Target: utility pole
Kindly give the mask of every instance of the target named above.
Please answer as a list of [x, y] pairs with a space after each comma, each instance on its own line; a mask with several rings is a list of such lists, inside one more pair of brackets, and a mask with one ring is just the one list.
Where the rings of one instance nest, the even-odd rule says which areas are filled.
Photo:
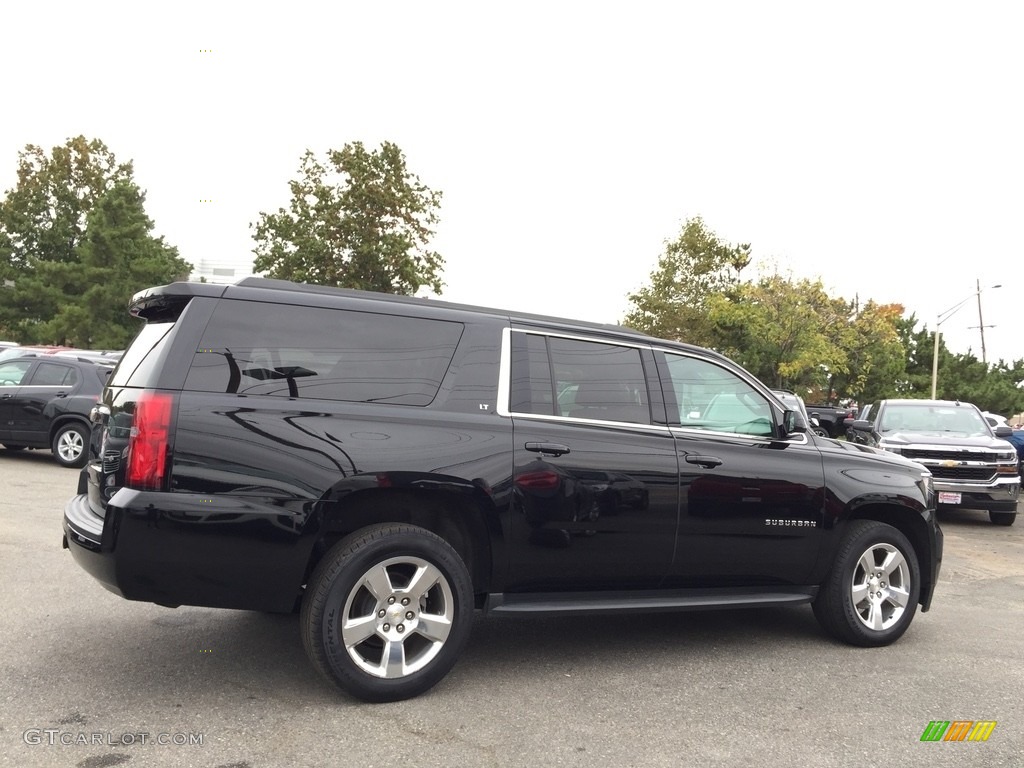
[[[985, 326], [983, 322], [981, 296], [980, 279], [976, 279], [976, 296], [978, 312], [981, 343], [982, 362], [987, 365], [987, 361], [984, 332]], [[1001, 283], [990, 287], [995, 288], [1001, 287]]]

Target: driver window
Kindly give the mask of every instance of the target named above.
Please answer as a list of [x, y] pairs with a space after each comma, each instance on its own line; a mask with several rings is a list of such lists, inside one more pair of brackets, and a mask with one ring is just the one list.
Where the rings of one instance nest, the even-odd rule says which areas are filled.
[[680, 425], [686, 428], [769, 437], [775, 433], [771, 408], [767, 400], [744, 381], [728, 370], [706, 360], [682, 355], [665, 354], [679, 412]]

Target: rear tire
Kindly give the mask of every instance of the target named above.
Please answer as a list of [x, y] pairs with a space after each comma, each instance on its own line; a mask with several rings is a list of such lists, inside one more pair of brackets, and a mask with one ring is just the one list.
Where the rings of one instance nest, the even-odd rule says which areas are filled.
[[311, 575], [302, 605], [300, 623], [304, 647], [312, 663], [323, 676], [353, 696], [368, 702], [385, 702], [411, 698], [428, 690], [443, 678], [454, 665], [469, 636], [474, 605], [471, 581], [463, 560], [446, 541], [426, 529], [404, 524], [384, 524], [362, 529], [339, 542], [324, 556]]
[[888, 645], [898, 639], [907, 629], [917, 608], [921, 581], [917, 557], [908, 539], [896, 528], [874, 520], [853, 521], [841, 544], [831, 572], [821, 587], [813, 606], [814, 613], [824, 629], [837, 638], [852, 645], [871, 647]]
[[1012, 526], [1016, 520], [1017, 512], [995, 511], [989, 511], [989, 515], [991, 523], [1002, 526]]

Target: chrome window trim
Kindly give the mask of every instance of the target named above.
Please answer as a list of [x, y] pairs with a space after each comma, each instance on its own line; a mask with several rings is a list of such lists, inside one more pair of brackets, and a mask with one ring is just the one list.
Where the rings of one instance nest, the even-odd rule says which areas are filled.
[[506, 325], [502, 330], [496, 411], [500, 417], [580, 425], [595, 425], [613, 428], [624, 428], [656, 433], [667, 433], [672, 435], [740, 439], [746, 442], [762, 444], [785, 442], [796, 444], [809, 444], [807, 433], [795, 433], [784, 439], [773, 436], [749, 435], [741, 433], [722, 432], [675, 425], [670, 425], [586, 419], [553, 415], [514, 412], [509, 409], [511, 365], [511, 333], [529, 334], [617, 346], [684, 356], [717, 365], [751, 386], [753, 390], [762, 395], [777, 419], [781, 416], [777, 405], [761, 383], [732, 369], [718, 361], [695, 353], [652, 345], [536, 328], [514, 328]]
[[502, 329], [502, 338], [500, 356], [497, 413], [501, 416], [580, 425], [598, 425], [607, 427], [637, 429], [661, 433], [669, 431], [668, 425], [632, 422], [588, 419], [553, 415], [514, 412], [509, 409], [511, 365], [511, 334], [516, 333], [566, 339], [570, 340], [631, 348], [641, 350], [651, 350], [651, 345], [623, 342], [603, 337], [586, 336], [536, 328], [514, 328], [507, 326]]

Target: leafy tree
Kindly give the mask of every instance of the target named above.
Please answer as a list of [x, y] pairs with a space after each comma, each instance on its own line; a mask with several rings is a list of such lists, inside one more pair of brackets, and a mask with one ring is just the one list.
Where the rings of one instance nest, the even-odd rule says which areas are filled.
[[424, 285], [439, 294], [443, 285], [440, 274], [444, 261], [441, 255], [429, 249], [442, 193], [432, 191], [408, 171], [404, 155], [396, 144], [384, 141], [379, 150], [367, 151], [361, 142], [353, 142], [338, 150], [329, 150], [323, 162], [308, 150], [301, 159], [299, 178], [290, 182], [292, 199], [288, 210], [280, 209], [275, 213], [261, 212], [253, 233], [256, 271], [266, 273], [270, 277], [319, 284], [412, 295]]
[[846, 370], [847, 358], [842, 348], [832, 342], [827, 331], [831, 326], [823, 315], [823, 308], [834, 309], [820, 281], [799, 280], [795, 282], [778, 274], [763, 278], [755, 283], [743, 283], [738, 286], [736, 301], [720, 293], [711, 303], [708, 317], [716, 342], [712, 345], [741, 364], [763, 381], [777, 387], [809, 384], [821, 378], [827, 370]]
[[897, 328], [904, 311], [902, 304], [879, 305], [870, 300], [847, 320], [846, 332], [843, 336], [842, 343], [847, 359], [844, 373], [835, 375], [830, 379], [828, 391], [843, 392], [844, 399], [851, 398], [863, 403], [870, 402], [891, 391], [897, 382], [906, 377], [907, 353]]
[[[1024, 359], [1012, 363], [984, 364], [971, 353], [953, 354], [939, 337], [939, 358], [936, 398], [972, 402], [981, 409], [1009, 415], [1021, 412], [1024, 407]], [[904, 371], [887, 381], [880, 377], [875, 388], [865, 393], [862, 403], [888, 397], [931, 398], [932, 364], [935, 348], [934, 334], [925, 325], [919, 328], [916, 316], [912, 315], [896, 319], [895, 325], [904, 353]]]
[[177, 249], [166, 244], [163, 238], [152, 236], [153, 223], [144, 211], [145, 196], [133, 182], [118, 181], [99, 200], [88, 216], [85, 238], [79, 247], [80, 259], [79, 263], [57, 262], [41, 262], [29, 280], [59, 289], [66, 295], [76, 295], [78, 300], [63, 302], [52, 318], [37, 324], [40, 337], [61, 341], [72, 346], [113, 349], [124, 348], [138, 330], [138, 322], [127, 313], [128, 302], [134, 293], [146, 287], [186, 279], [193, 267], [179, 257]]
[[73, 343], [79, 345], [122, 346], [127, 340], [125, 329], [131, 321], [124, 310], [129, 295], [160, 280], [187, 275], [190, 267], [150, 232], [153, 224], [143, 212], [144, 197], [132, 180], [132, 163], [118, 163], [112, 152], [100, 141], [78, 136], [47, 153], [32, 144], [19, 153], [17, 187], [7, 191], [0, 207], [0, 329], [24, 343]]
[[724, 242], [708, 229], [700, 216], [686, 221], [676, 239], [666, 242], [664, 251], [650, 277], [650, 284], [628, 296], [633, 306], [623, 321], [624, 324], [659, 337], [713, 347], [715, 336], [708, 313], [714, 297], [728, 293], [738, 287], [740, 274], [750, 261], [750, 244], [731, 245]]
[[[668, 242], [648, 285], [628, 296], [633, 305], [624, 322], [651, 335], [695, 343], [724, 352], [769, 385], [793, 389], [810, 400], [870, 402], [891, 397], [930, 398], [934, 338], [927, 328], [919, 329], [915, 316], [905, 317], [901, 304], [879, 305], [869, 299], [864, 305], [829, 295], [819, 280], [798, 279], [772, 274], [755, 281], [740, 281], [740, 273], [750, 262], [750, 245], [726, 245], [697, 218], [687, 221], [676, 240]], [[1010, 415], [1024, 411], [1024, 361], [986, 366], [971, 355], [953, 355], [940, 340], [938, 397], [972, 402], [983, 409]]]
[[[881, 387], [874, 399], [890, 397], [930, 398], [932, 363], [934, 356], [934, 336], [926, 327], [918, 329], [918, 321], [915, 314], [897, 319], [896, 329], [905, 353], [905, 371], [903, 376], [893, 381], [888, 389]], [[948, 353], [940, 337], [940, 358]], [[862, 402], [868, 402], [867, 397]]]
[[0, 226], [3, 266], [8, 276], [18, 269], [32, 266], [38, 261], [54, 261], [73, 262], [78, 260], [78, 247], [84, 235], [87, 215], [97, 201], [116, 181], [132, 179], [131, 163], [119, 164], [103, 142], [78, 136], [55, 148], [47, 155], [40, 146], [29, 145], [19, 153], [16, 188], [7, 191], [0, 207]]

